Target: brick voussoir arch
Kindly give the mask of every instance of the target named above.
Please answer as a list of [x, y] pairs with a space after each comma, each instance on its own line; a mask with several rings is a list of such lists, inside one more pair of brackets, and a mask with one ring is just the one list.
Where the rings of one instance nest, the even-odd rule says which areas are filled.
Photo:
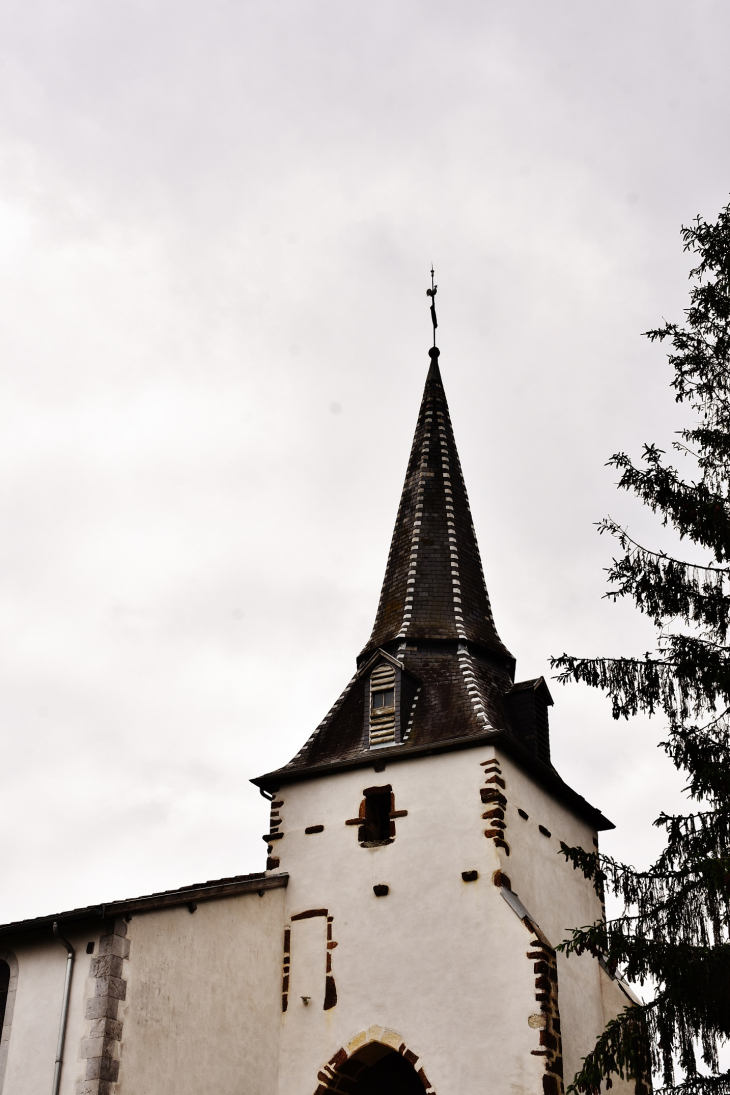
[[408, 1048], [401, 1036], [397, 1032], [385, 1027], [375, 1025], [359, 1034], [334, 1054], [318, 1074], [319, 1083], [314, 1095], [326, 1095], [331, 1092], [337, 1095], [350, 1095], [359, 1074], [368, 1065], [357, 1060], [357, 1055], [366, 1047], [374, 1043], [380, 1044], [401, 1054], [413, 1067], [424, 1088], [425, 1095], [436, 1095], [420, 1062], [418, 1055]]

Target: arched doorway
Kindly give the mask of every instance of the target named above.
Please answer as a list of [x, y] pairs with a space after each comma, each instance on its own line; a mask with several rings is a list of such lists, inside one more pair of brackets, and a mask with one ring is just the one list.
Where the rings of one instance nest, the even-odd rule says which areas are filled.
[[429, 1081], [420, 1058], [406, 1044], [398, 1031], [375, 1025], [361, 1032], [334, 1054], [318, 1073], [319, 1084], [314, 1095], [437, 1095]]
[[352, 1095], [424, 1095], [424, 1087], [414, 1067], [400, 1054], [389, 1047], [382, 1045], [370, 1045], [362, 1054], [371, 1061], [363, 1060], [361, 1055], [356, 1055], [355, 1060], [361, 1057], [358, 1063], [363, 1066], [356, 1075]]

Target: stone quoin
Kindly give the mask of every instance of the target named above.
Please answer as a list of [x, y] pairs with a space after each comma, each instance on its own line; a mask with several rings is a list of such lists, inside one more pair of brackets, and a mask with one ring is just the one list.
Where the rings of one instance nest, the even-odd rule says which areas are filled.
[[372, 634], [356, 659], [355, 675], [291, 762], [252, 781], [270, 802], [264, 871], [0, 926], [0, 1095], [51, 1095], [62, 1019], [65, 978], [72, 969], [60, 1068], [60, 1095], [320, 1095], [485, 1095], [560, 1095], [609, 1019], [635, 1000], [627, 986], [590, 955], [567, 958], [556, 949], [571, 927], [600, 918], [602, 903], [591, 885], [559, 855], [561, 843], [592, 849], [611, 822], [562, 780], [551, 762], [548, 712], [553, 701], [544, 678], [515, 681], [515, 660], [498, 634], [489, 599], [435, 346], [433, 348]]

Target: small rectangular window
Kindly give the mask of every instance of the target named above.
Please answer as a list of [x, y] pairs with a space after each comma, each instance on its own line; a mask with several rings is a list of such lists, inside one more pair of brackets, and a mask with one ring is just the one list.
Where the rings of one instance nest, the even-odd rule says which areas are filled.
[[372, 694], [372, 707], [373, 711], [384, 709], [392, 709], [394, 706], [394, 690], [390, 690], [374, 692]]
[[359, 842], [370, 844], [389, 843], [391, 838], [391, 792], [389, 787], [387, 790], [377, 791], [365, 794], [365, 815], [364, 822], [359, 831]]

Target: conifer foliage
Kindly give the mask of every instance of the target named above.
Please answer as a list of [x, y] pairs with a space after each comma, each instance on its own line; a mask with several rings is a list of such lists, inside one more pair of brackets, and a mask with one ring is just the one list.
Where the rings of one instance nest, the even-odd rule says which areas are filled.
[[631, 980], [654, 987], [653, 998], [644, 1006], [628, 1007], [605, 1029], [568, 1090], [593, 1094], [617, 1076], [635, 1081], [637, 1095], [647, 1090], [652, 1071], [661, 1075], [665, 1089], [692, 1095], [729, 1095], [730, 1073], [719, 1069], [718, 1050], [730, 1034], [730, 462], [730, 203], [712, 224], [699, 217], [682, 231], [684, 247], [695, 259], [685, 323], [667, 323], [646, 333], [649, 340], [669, 343], [675, 398], [693, 411], [691, 426], [680, 432], [674, 447], [689, 476], [683, 477], [663, 450], [649, 443], [637, 464], [620, 452], [608, 462], [620, 472], [619, 487], [632, 492], [687, 543], [683, 559], [638, 543], [611, 518], [598, 527], [615, 538], [620, 551], [609, 569], [609, 599], [629, 598], [657, 629], [656, 649], [642, 657], [582, 658], [565, 655], [551, 660], [563, 683], [574, 679], [607, 692], [615, 719], [644, 712], [663, 715], [667, 724], [663, 748], [686, 778], [691, 810], [679, 816], [663, 814], [654, 823], [665, 831], [666, 845], [657, 862], [642, 872], [601, 854], [563, 848], [566, 858], [593, 881], [600, 894], [606, 886], [624, 902], [621, 916], [576, 930], [562, 948], [569, 953], [590, 952]]

